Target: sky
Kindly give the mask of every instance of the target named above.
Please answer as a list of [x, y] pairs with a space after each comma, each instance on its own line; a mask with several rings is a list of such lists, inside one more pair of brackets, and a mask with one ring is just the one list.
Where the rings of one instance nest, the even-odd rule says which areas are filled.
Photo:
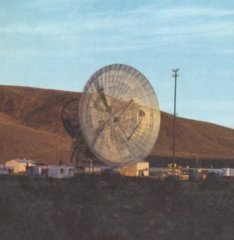
[[179, 68], [179, 77], [177, 81], [177, 115], [181, 117], [205, 121], [228, 127], [234, 129], [234, 0], [160, 0], [28, 0], [0, 0], [0, 85], [15, 85], [74, 91], [82, 91], [87, 81], [94, 72], [103, 66], [115, 63], [127, 64], [141, 71], [151, 83], [156, 93], [161, 110], [173, 114], [174, 86], [174, 80], [172, 76], [172, 69]]

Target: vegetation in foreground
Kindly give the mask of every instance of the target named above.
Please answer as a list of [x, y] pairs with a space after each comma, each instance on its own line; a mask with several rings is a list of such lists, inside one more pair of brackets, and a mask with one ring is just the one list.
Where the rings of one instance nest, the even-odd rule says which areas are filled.
[[234, 182], [229, 180], [221, 180], [215, 179], [204, 182], [180, 182], [170, 179], [162, 181], [153, 179], [137, 178], [129, 178], [118, 176], [111, 176], [107, 175], [99, 176], [81, 175], [75, 178], [67, 180], [58, 180], [38, 178], [30, 178], [23, 176], [14, 177], [10, 176], [1, 176], [0, 181], [0, 240], [38, 240], [61, 240], [71, 240], [75, 239], [84, 240], [101, 240], [118, 239], [125, 240], [150, 239], [191, 240], [196, 239], [229, 240], [233, 239], [234, 233], [233, 223], [234, 209]]

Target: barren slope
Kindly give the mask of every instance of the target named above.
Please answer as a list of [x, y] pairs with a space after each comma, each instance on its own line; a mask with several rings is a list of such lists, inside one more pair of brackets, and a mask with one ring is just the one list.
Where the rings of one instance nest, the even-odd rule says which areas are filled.
[[[48, 162], [56, 162], [61, 159], [65, 162], [68, 161], [70, 149], [70, 139], [63, 128], [60, 119], [61, 108], [68, 100], [80, 97], [80, 93], [67, 92], [63, 91], [18, 87], [0, 86], [0, 162], [4, 162], [12, 158], [21, 157], [26, 157], [31, 158], [37, 161]], [[234, 130], [208, 123], [177, 118], [176, 125], [176, 156], [184, 158], [195, 158], [199, 155], [200, 159], [204, 158], [217, 159], [230, 159], [234, 160]], [[166, 157], [171, 156], [172, 148], [172, 116], [168, 114], [162, 113], [161, 127], [158, 142], [152, 152], [151, 156], [159, 156]]]
[[[234, 130], [224, 127], [209, 123], [204, 122], [185, 119], [181, 118], [176, 118], [176, 130], [175, 141], [176, 156], [184, 158], [196, 158], [225, 159], [230, 159], [234, 160]], [[152, 153], [153, 155], [170, 156], [172, 155], [172, 142], [173, 120], [173, 116], [166, 113], [162, 113], [161, 127], [157, 146]]]
[[1, 163], [13, 158], [30, 158], [38, 162], [57, 163], [60, 159], [67, 163], [70, 153], [70, 139], [65, 132], [60, 121], [60, 114], [61, 108], [66, 101], [80, 95], [78, 94], [64, 92], [29, 88], [16, 87], [0, 86], [0, 137], [0, 163]]
[[4, 114], [0, 114], [0, 142], [1, 162], [5, 162], [7, 160], [17, 158], [24, 158], [31, 159], [36, 161], [45, 163], [49, 162], [52, 163], [56, 163], [60, 160], [69, 159], [70, 146], [69, 139], [63, 136], [56, 135], [47, 131], [38, 130], [19, 124]]

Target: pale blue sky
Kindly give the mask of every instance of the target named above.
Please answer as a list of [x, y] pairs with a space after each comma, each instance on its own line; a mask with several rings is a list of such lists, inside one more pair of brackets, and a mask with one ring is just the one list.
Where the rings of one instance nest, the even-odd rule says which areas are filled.
[[17, 85], [77, 91], [81, 91], [89, 77], [102, 66], [114, 63], [123, 63], [133, 66], [142, 72], [152, 84], [157, 94], [161, 110], [173, 113], [173, 100], [174, 82], [171, 75], [171, 68], [180, 68], [180, 76], [178, 80], [178, 92], [177, 111], [179, 116], [211, 122], [234, 128], [234, 0], [212, 0], [201, 1], [177, 0], [60, 0], [0, 0], [0, 84]]

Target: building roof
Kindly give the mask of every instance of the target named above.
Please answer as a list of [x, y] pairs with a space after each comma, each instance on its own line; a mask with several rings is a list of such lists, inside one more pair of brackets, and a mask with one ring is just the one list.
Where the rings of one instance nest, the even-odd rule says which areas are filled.
[[48, 168], [75, 168], [71, 165], [48, 165]]
[[19, 163], [36, 163], [32, 160], [28, 159], [13, 159], [6, 162], [15, 161]]

